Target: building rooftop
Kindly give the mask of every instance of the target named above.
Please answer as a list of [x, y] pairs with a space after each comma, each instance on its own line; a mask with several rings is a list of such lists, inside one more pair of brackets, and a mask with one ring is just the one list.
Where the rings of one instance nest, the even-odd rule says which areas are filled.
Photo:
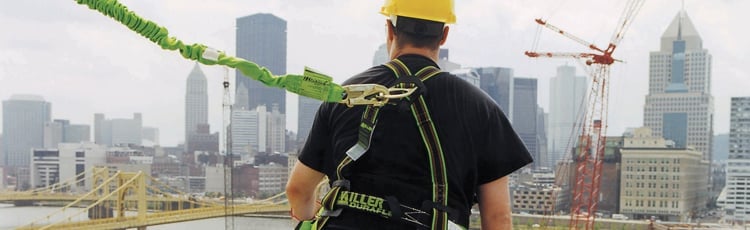
[[41, 101], [41, 102], [45, 101], [43, 97], [38, 95], [24, 94], [15, 94], [10, 97], [10, 100], [21, 101]]

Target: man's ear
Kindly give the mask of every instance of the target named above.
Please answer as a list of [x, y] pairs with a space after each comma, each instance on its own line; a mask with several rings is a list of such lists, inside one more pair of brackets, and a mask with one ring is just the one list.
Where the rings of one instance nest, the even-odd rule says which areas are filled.
[[394, 29], [395, 29], [390, 19], [387, 19], [386, 22], [387, 40], [389, 41], [393, 41], [394, 37], [395, 37], [395, 33]]
[[439, 44], [440, 46], [444, 45], [444, 44], [447, 40], [448, 35], [449, 33], [450, 27], [446, 26], [445, 26], [443, 30], [443, 32], [441, 40]]

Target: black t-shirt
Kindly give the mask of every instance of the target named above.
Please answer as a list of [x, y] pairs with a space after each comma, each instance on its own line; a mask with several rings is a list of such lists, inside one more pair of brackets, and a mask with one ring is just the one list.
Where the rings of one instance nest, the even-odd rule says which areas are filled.
[[[436, 129], [444, 152], [448, 178], [449, 206], [458, 211], [457, 225], [468, 226], [468, 219], [478, 186], [505, 176], [533, 161], [530, 154], [511, 126], [507, 118], [493, 100], [478, 88], [449, 73], [442, 73], [424, 82], [426, 90], [423, 95]], [[380, 197], [395, 196], [401, 203], [414, 207], [421, 207], [423, 201], [432, 199], [432, 183], [427, 151], [412, 113], [395, 106], [385, 106], [379, 111], [377, 124], [373, 133], [369, 150], [350, 166], [344, 177], [351, 181], [351, 190]], [[343, 104], [325, 102], [318, 111], [311, 131], [298, 160], [305, 165], [326, 174], [332, 181], [336, 179], [336, 167], [344, 157], [346, 151], [356, 143], [364, 106], [350, 108]], [[378, 216], [346, 208], [340, 217], [329, 219], [329, 226], [348, 226], [354, 229], [384, 229], [384, 223], [391, 229], [414, 229], [409, 225], [389, 221]], [[396, 78], [392, 70], [380, 64], [347, 80], [343, 85], [373, 83], [392, 87]], [[431, 59], [417, 55], [406, 55], [399, 57], [414, 74], [427, 65], [437, 66]]]

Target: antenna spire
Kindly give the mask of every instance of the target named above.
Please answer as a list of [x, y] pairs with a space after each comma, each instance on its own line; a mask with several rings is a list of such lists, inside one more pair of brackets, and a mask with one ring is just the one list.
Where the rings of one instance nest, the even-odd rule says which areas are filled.
[[682, 6], [681, 9], [684, 13], [685, 9], [685, 1], [683, 0], [681, 2]]
[[682, 12], [681, 12], [678, 23], [678, 29], [677, 40], [682, 40], [682, 20], [683, 16]]

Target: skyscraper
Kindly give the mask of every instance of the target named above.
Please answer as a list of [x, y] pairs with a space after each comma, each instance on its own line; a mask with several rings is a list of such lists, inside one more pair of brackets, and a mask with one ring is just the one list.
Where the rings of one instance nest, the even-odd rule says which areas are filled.
[[450, 73], [455, 75], [457, 77], [462, 79], [479, 88], [480, 86], [480, 76], [475, 69], [471, 68], [461, 68], [463, 69], [459, 69], [451, 71]]
[[72, 143], [91, 142], [90, 125], [74, 124], [70, 124], [69, 126], [65, 127], [63, 136], [64, 142], [68, 143]]
[[207, 82], [205, 75], [201, 70], [197, 61], [187, 79], [186, 87], [185, 102], [185, 147], [189, 146], [190, 135], [196, 133], [197, 133], [198, 125], [204, 124], [208, 124], [208, 105]]
[[32, 148], [42, 148], [44, 144], [44, 131], [45, 123], [49, 122], [51, 118], [51, 104], [45, 101], [42, 97], [34, 95], [12, 95], [9, 100], [3, 101], [3, 144], [1, 145], [3, 149], [5, 166], [16, 167], [28, 167], [30, 163]]
[[547, 114], [542, 107], [537, 106], [537, 144], [538, 158], [535, 159], [536, 165], [538, 166], [551, 168], [553, 165], [550, 161], [548, 151], [547, 138]]
[[267, 118], [268, 114], [265, 106], [261, 105], [252, 110], [242, 109], [233, 109], [231, 117], [231, 148], [232, 154], [241, 156], [244, 155], [248, 156], [252, 160], [256, 154], [260, 152], [266, 152], [266, 146]]
[[376, 51], [373, 56], [373, 66], [384, 64], [390, 60], [389, 56], [386, 43], [384, 43], [380, 45]]
[[555, 166], [574, 147], [580, 133], [580, 125], [576, 125], [578, 116], [581, 111], [587, 86], [587, 78], [580, 76], [575, 76], [576, 72], [575, 67], [565, 65], [557, 68], [557, 75], [551, 79], [550, 90], [550, 105], [548, 119], [548, 134], [547, 147], [549, 163]]
[[498, 67], [484, 67], [480, 68], [476, 68], [476, 72], [480, 75], [480, 88], [488, 94], [500, 107], [505, 114], [512, 120], [512, 114], [511, 110], [513, 101], [512, 99], [513, 91], [513, 69]]
[[445, 49], [441, 48], [439, 51], [437, 63], [439, 67], [442, 71], [449, 72], [451, 72], [455, 70], [461, 69], [461, 65], [457, 63], [450, 61], [450, 55], [449, 49]]
[[[287, 53], [287, 24], [285, 20], [271, 14], [254, 14], [236, 19], [237, 28], [236, 37], [236, 48], [237, 56], [256, 63], [266, 68], [276, 75], [286, 74], [287, 69], [286, 65]], [[244, 108], [253, 109], [260, 105], [265, 105], [270, 108], [273, 104], [277, 104], [281, 113], [285, 113], [285, 91], [281, 89], [268, 87], [259, 82], [244, 76], [241, 72], [237, 71], [236, 80], [236, 92], [239, 92], [239, 88], [244, 85], [247, 89], [247, 98], [237, 98], [237, 102], [247, 101], [248, 105], [236, 105]], [[237, 93], [238, 97], [242, 94]]]
[[[537, 136], [537, 113], [538, 109], [537, 100], [537, 79], [529, 78], [514, 78], [513, 83], [514, 87], [513, 96], [512, 123], [514, 128], [524, 143], [534, 159], [537, 161], [540, 159]], [[538, 162], [535, 162], [533, 167], [539, 167]]]
[[73, 143], [90, 142], [90, 127], [87, 125], [83, 125], [71, 124], [69, 120], [55, 119], [54, 121], [45, 123], [44, 132], [44, 148], [49, 148], [54, 149], [58, 148], [58, 144], [63, 143]]
[[272, 105], [272, 110], [268, 113], [267, 128], [268, 126], [267, 135], [267, 145], [269, 149], [269, 153], [285, 153], [286, 139], [286, 117], [284, 113], [280, 113], [280, 109], [277, 104]]
[[[148, 144], [156, 145], [160, 145], [160, 138], [159, 129], [155, 127], [143, 127], [142, 132], [142, 136], [143, 140], [144, 140], [151, 143]], [[186, 139], [186, 145], [189, 141], [189, 139]], [[203, 125], [208, 126], [208, 123]], [[200, 128], [199, 128], [195, 130], [200, 130]]]
[[684, 9], [678, 13], [661, 37], [661, 46], [659, 51], [650, 52], [649, 80], [649, 93], [646, 97], [644, 113], [644, 125], [652, 129], [655, 136], [662, 136], [666, 139], [674, 141], [677, 148], [690, 146], [701, 152], [704, 160], [712, 160], [710, 151], [713, 134], [713, 98], [710, 91], [711, 81], [711, 69], [712, 55], [702, 47], [702, 40]]
[[69, 121], [65, 120], [59, 120], [57, 119], [53, 121], [45, 123], [44, 132], [44, 143], [43, 148], [57, 148], [57, 145], [64, 142], [64, 132], [65, 126], [69, 126]]
[[95, 143], [98, 144], [108, 146], [112, 146], [120, 144], [129, 144], [142, 145], [142, 115], [139, 113], [135, 113], [132, 119], [106, 119], [104, 114], [95, 114]]
[[319, 108], [322, 103], [321, 101], [301, 96], [299, 96], [298, 113], [298, 119], [297, 140], [304, 143], [312, 127], [313, 122]]
[[728, 221], [737, 221], [750, 220], [750, 202], [746, 202], [750, 199], [750, 183], [750, 155], [750, 97], [736, 97], [731, 99], [731, 112], [729, 150], [729, 159], [727, 163], [726, 178], [726, 186], [721, 193], [717, 202], [721, 206], [726, 210], [726, 217]]

